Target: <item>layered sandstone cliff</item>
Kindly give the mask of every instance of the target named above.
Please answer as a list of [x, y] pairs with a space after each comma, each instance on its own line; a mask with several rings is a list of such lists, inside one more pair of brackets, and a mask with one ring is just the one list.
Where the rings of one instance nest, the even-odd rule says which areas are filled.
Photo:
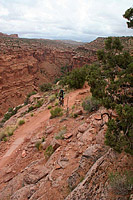
[[95, 59], [94, 55], [92, 59], [87, 56], [91, 53], [87, 51], [87, 55], [81, 54], [75, 50], [71, 45], [67, 46], [62, 43], [57, 42], [48, 40], [34, 40], [24, 39], [5, 37], [1, 36], [0, 39], [0, 117], [7, 111], [9, 107], [14, 107], [24, 102], [26, 95], [30, 92], [34, 90], [38, 90], [39, 85], [45, 82], [52, 82], [60, 75], [61, 67], [68, 66], [72, 68], [80, 67], [86, 64], [92, 63]]

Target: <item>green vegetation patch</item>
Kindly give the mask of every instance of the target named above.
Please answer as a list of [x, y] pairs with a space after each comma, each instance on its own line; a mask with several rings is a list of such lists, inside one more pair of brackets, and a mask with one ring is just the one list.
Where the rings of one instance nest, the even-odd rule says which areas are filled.
[[[105, 42], [105, 50], [99, 50], [97, 53], [99, 61], [99, 64], [91, 65], [88, 67], [87, 72], [88, 85], [90, 86], [90, 91], [93, 97], [99, 100], [102, 106], [103, 106], [107, 109], [115, 110], [117, 116], [114, 120], [111, 114], [109, 116], [109, 120], [107, 124], [108, 128], [105, 137], [105, 143], [110, 146], [115, 150], [119, 152], [124, 151], [133, 155], [133, 150], [132, 146], [133, 140], [133, 130], [132, 132], [133, 125], [133, 121], [132, 92], [133, 78], [132, 74], [133, 68], [133, 57], [127, 52], [123, 51], [123, 47], [119, 38], [115, 37], [109, 37]], [[86, 107], [86, 104], [83, 106]]]
[[25, 120], [20, 120], [18, 123], [20, 126], [24, 124], [25, 122]]
[[55, 133], [55, 139], [59, 140], [57, 139], [59, 139], [63, 140], [64, 138], [64, 134], [66, 133], [66, 129], [64, 129], [60, 130], [56, 135]]
[[42, 142], [41, 141], [37, 141], [35, 145], [35, 146], [38, 150], [38, 151], [42, 150]]
[[15, 108], [9, 108], [8, 111], [4, 116], [4, 117], [1, 122], [3, 123], [7, 121], [9, 119], [11, 119], [9, 118], [16, 114], [19, 109], [23, 107], [22, 106], [18, 106]]
[[91, 97], [89, 97], [85, 99], [82, 104], [83, 109], [88, 112], [97, 111], [98, 110], [100, 106], [100, 102], [95, 98]]
[[87, 72], [86, 74], [88, 66], [86, 65], [83, 67], [74, 69], [70, 72], [69, 72], [67, 76], [63, 77], [60, 82], [60, 84], [65, 85], [69, 85], [70, 88], [78, 89], [83, 87], [84, 84], [86, 80]]
[[48, 146], [44, 153], [45, 159], [48, 160], [50, 156], [54, 153], [54, 150], [51, 144], [50, 146]]
[[118, 172], [113, 172], [108, 175], [109, 177], [109, 181], [112, 188], [116, 194], [119, 194], [124, 195], [128, 194], [132, 191], [133, 185], [133, 172], [129, 171], [126, 171], [122, 173]]
[[53, 118], [58, 117], [63, 115], [62, 109], [60, 107], [56, 107], [56, 108], [50, 110], [51, 116], [50, 118]]
[[7, 127], [1, 130], [0, 133], [0, 141], [3, 141], [1, 140], [6, 141], [8, 137], [12, 136], [17, 127], [15, 126], [7, 126]]
[[42, 83], [44, 84], [40, 85], [40, 91], [44, 92], [52, 90], [52, 84], [50, 83]]

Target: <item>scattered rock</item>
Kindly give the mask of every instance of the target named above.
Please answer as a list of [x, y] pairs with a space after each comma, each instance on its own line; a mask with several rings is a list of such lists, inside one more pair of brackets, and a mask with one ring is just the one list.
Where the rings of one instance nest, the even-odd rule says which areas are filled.
[[92, 142], [93, 138], [93, 134], [88, 130], [84, 132], [80, 139], [80, 141], [84, 143], [88, 143]]
[[80, 157], [78, 156], [80, 155], [79, 151], [77, 151], [74, 156], [74, 158]]
[[52, 133], [54, 129], [54, 127], [52, 126], [51, 126], [47, 127], [47, 129], [45, 130], [45, 134], [48, 135]]
[[58, 148], [60, 147], [60, 143], [55, 139], [53, 139], [51, 143], [52, 146], [54, 151]]
[[65, 134], [64, 135], [64, 139], [68, 139], [72, 137], [74, 135], [71, 133], [67, 133]]
[[60, 123], [68, 120], [67, 118], [63, 118], [59, 121]]
[[74, 115], [78, 115], [76, 116], [81, 115], [83, 114], [83, 111], [81, 109], [76, 111], [75, 110]]
[[104, 144], [104, 139], [105, 141], [104, 134], [105, 133], [103, 129], [99, 131], [98, 132], [96, 136], [96, 143], [99, 144]]
[[23, 187], [19, 190], [14, 193], [11, 197], [11, 200], [24, 200], [25, 198], [25, 200], [30, 198], [35, 192], [36, 190], [36, 186], [34, 185], [28, 185], [24, 187]]
[[84, 118], [84, 116], [81, 116], [77, 118], [76, 121], [83, 120]]
[[83, 133], [88, 129], [88, 125], [89, 124], [85, 123], [81, 125], [80, 125], [78, 129], [79, 132]]
[[21, 155], [23, 159], [26, 155], [26, 152], [27, 151], [23, 150]]
[[101, 120], [101, 114], [96, 114], [94, 117], [94, 119], [99, 120]]
[[24, 178], [24, 182], [27, 184], [34, 184], [38, 182], [40, 180], [48, 175], [49, 171], [49, 169], [48, 169], [44, 166], [40, 164], [40, 166], [38, 162], [34, 164], [29, 167], [28, 168], [25, 172]]
[[30, 95], [29, 102], [32, 103], [36, 101], [42, 97], [38, 94], [36, 94], [31, 96]]
[[10, 197], [8, 196], [11, 196], [18, 190], [22, 187], [23, 183], [23, 174], [21, 173], [19, 174], [10, 180], [9, 183], [7, 183], [6, 187], [2, 188], [2, 190], [0, 192], [0, 199], [2, 200], [6, 200]]
[[80, 132], [77, 133], [77, 137], [78, 141], [82, 136], [82, 133]]
[[89, 92], [87, 89], [86, 91], [80, 92], [79, 91], [79, 95], [83, 95]]
[[44, 150], [51, 144], [49, 142], [45, 141], [42, 143], [42, 149]]
[[61, 166], [57, 163], [55, 166], [55, 170], [61, 169]]

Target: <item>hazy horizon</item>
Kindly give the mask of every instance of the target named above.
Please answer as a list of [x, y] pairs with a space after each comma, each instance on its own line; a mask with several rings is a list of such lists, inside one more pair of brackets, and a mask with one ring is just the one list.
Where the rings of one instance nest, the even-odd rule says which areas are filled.
[[131, 0], [100, 0], [102, 1], [94, 0], [44, 0], [5, 0], [0, 0], [0, 32], [8, 34], [18, 34], [20, 38], [42, 39], [61, 40], [71, 40], [81, 42], [89, 42], [94, 40], [98, 37], [119, 36], [132, 36], [132, 29], [128, 29], [126, 24], [127, 20], [122, 16], [128, 8], [132, 7], [132, 3]]

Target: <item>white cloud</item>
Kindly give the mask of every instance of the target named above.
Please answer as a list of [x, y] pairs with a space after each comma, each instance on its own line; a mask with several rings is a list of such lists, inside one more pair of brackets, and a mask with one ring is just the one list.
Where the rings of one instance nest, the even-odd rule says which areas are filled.
[[132, 35], [132, 30], [128, 29], [126, 24], [126, 20], [122, 16], [127, 9], [132, 6], [131, 1], [132, 0], [70, 0], [10, 0], [0, 0], [0, 31], [7, 33], [19, 33], [20, 37], [46, 38], [53, 39], [69, 39], [87, 41], [94, 39], [99, 36], [115, 36]]

